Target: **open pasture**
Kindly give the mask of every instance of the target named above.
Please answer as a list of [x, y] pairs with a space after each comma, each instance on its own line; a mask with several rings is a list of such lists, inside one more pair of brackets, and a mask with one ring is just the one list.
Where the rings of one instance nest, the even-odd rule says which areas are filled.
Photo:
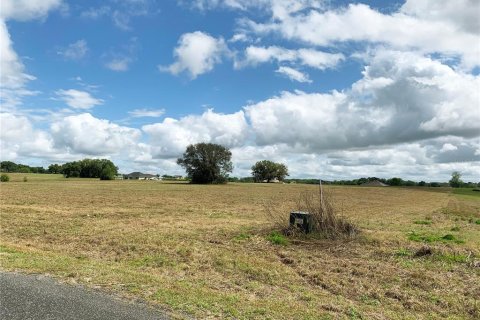
[[[306, 190], [317, 191], [317, 186], [270, 184], [195, 185], [149, 181], [120, 181], [70, 180], [56, 176], [48, 179], [29, 176], [25, 183], [22, 175], [0, 185], [0, 220], [1, 228], [0, 261], [2, 269], [47, 273], [66, 281], [100, 288], [133, 298], [141, 298], [170, 311], [176, 317], [259, 319], [472, 319], [480, 317], [480, 197], [455, 195], [448, 190], [393, 188], [327, 187], [339, 212], [361, 228], [361, 235], [352, 240], [330, 240], [314, 237], [291, 239], [280, 245], [271, 241], [272, 224], [264, 216], [264, 203], [269, 200], [281, 207], [294, 210], [299, 193]], [[427, 245], [432, 250], [418, 250]]]

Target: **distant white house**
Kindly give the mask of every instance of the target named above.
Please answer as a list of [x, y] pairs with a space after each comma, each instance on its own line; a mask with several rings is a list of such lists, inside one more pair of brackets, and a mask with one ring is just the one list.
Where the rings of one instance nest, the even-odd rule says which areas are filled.
[[130, 180], [162, 180], [159, 176], [151, 174], [146, 174], [139, 172], [132, 172], [132, 173], [125, 175], [124, 178]]
[[262, 183], [269, 183], [267, 182], [274, 183], [280, 183], [280, 179], [279, 181], [278, 178], [275, 178], [269, 181], [267, 180], [263, 180]]

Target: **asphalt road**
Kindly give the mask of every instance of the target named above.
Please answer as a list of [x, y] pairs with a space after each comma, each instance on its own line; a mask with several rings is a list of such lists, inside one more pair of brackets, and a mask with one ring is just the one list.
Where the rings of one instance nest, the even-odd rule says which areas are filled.
[[8, 273], [0, 272], [0, 319], [6, 320], [105, 320], [141, 319], [146, 320], [162, 320], [169, 319], [166, 314], [142, 304], [124, 301], [114, 297], [78, 286], [69, 285], [60, 283], [48, 277], [40, 275], [26, 275], [15, 273]]

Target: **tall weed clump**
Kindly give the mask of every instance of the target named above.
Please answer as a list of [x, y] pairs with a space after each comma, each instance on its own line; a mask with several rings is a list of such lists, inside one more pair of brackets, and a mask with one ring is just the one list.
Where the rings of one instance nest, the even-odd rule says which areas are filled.
[[296, 228], [292, 228], [289, 224], [289, 216], [291, 211], [300, 211], [309, 212], [312, 218], [312, 233], [318, 234], [330, 239], [347, 238], [353, 238], [360, 232], [359, 228], [342, 216], [338, 214], [334, 204], [333, 195], [329, 192], [325, 191], [320, 183], [318, 192], [304, 192], [300, 193], [296, 202], [293, 208], [291, 203], [284, 203], [272, 205], [267, 203], [265, 207], [266, 216], [276, 227], [282, 229], [286, 235], [295, 235], [300, 233]]
[[312, 192], [305, 192], [300, 195], [297, 205], [299, 210], [308, 212], [311, 214], [313, 222], [313, 228], [314, 232], [320, 233], [329, 238], [353, 237], [359, 233], [359, 228], [335, 211], [333, 196], [329, 193], [324, 191], [322, 185], [320, 184], [318, 193]]

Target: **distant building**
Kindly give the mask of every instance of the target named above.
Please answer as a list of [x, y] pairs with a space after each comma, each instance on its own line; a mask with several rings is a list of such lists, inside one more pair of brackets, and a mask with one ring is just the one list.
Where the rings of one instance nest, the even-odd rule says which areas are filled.
[[274, 177], [276, 178], [271, 179], [270, 181], [266, 180], [262, 180], [262, 183], [269, 183], [267, 182], [274, 183], [280, 183], [280, 179], [279, 181], [278, 178]]
[[372, 187], [387, 187], [388, 185], [378, 180], [371, 180], [373, 181], [369, 181], [362, 184], [359, 186]]
[[146, 174], [139, 172], [132, 172], [132, 173], [125, 175], [124, 178], [130, 180], [161, 180], [161, 178], [156, 175], [150, 174]]
[[166, 174], [162, 175], [163, 180], [170, 180], [168, 181], [175, 180], [184, 180], [184, 177], [180, 175], [169, 175]]

